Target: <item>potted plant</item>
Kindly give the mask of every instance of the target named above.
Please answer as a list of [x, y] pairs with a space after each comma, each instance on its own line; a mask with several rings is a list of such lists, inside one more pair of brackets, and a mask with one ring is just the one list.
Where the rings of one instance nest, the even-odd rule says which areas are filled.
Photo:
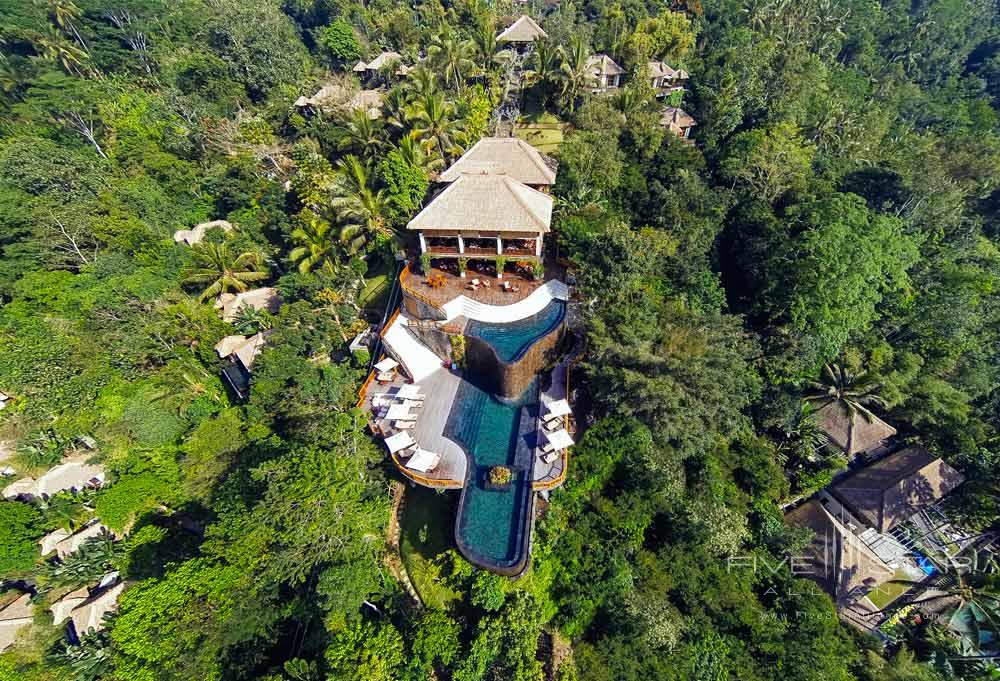
[[488, 472], [488, 482], [490, 486], [497, 489], [501, 489], [505, 488], [511, 484], [513, 477], [511, 469], [506, 466], [492, 466]]
[[420, 255], [420, 264], [422, 273], [426, 275], [430, 274], [431, 264], [431, 258], [430, 254], [425, 252]]
[[497, 276], [498, 279], [501, 279], [503, 275], [503, 272], [507, 262], [507, 258], [503, 256], [497, 256], [495, 259], [495, 264]]
[[460, 277], [465, 278], [468, 265], [468, 258], [460, 257], [457, 261], [457, 265]]
[[532, 263], [532, 275], [535, 280], [543, 279], [544, 275], [544, 264], [539, 260]]

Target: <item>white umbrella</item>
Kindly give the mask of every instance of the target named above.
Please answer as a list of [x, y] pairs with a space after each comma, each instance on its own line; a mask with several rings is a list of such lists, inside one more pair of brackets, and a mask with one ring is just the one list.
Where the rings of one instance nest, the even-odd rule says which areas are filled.
[[380, 372], [385, 372], [390, 371], [398, 367], [399, 363], [395, 360], [390, 357], [387, 357], [374, 365], [375, 369]]
[[393, 404], [388, 409], [385, 418], [389, 420], [411, 420], [414, 416], [409, 410], [409, 406], [402, 404]]
[[405, 384], [400, 386], [394, 396], [395, 397], [401, 399], [413, 399], [418, 397], [419, 395], [420, 386], [415, 384]]
[[560, 450], [565, 449], [573, 445], [574, 443], [573, 439], [564, 428], [553, 433], [545, 433], [545, 437], [547, 438], [553, 449]]
[[546, 404], [545, 406], [547, 411], [545, 418], [547, 420], [568, 415], [571, 413], [571, 408], [566, 399], [561, 399]]
[[421, 472], [427, 472], [435, 467], [440, 461], [441, 455], [430, 451], [418, 448], [407, 463], [406, 467]]
[[410, 434], [404, 431], [385, 438], [385, 443], [392, 455], [399, 451], [415, 444], [415, 443]]

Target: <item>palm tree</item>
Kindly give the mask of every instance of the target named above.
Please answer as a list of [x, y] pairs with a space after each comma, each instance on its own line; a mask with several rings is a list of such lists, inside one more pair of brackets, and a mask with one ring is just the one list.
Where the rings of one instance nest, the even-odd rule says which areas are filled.
[[989, 551], [984, 559], [975, 551], [970, 562], [949, 557], [946, 561], [935, 563], [936, 572], [930, 582], [901, 579], [895, 579], [887, 582], [920, 588], [922, 596], [914, 599], [905, 598], [894, 601], [889, 607], [895, 608], [905, 605], [919, 606], [940, 601], [948, 601], [948, 628], [960, 636], [963, 655], [974, 656], [979, 654], [982, 642], [995, 640], [1000, 634], [1000, 575], [995, 574], [996, 556]]
[[445, 162], [461, 153], [461, 139], [464, 128], [463, 123], [457, 119], [454, 105], [446, 101], [440, 93], [426, 96], [416, 101], [408, 110], [408, 119], [412, 127], [412, 134], [419, 140], [425, 152], [436, 154], [436, 159]]
[[875, 392], [881, 387], [867, 372], [851, 373], [839, 364], [828, 364], [823, 367], [828, 382], [810, 382], [808, 391], [803, 400], [814, 405], [819, 404], [818, 409], [835, 402], [840, 404], [845, 410], [849, 418], [846, 452], [853, 452], [854, 424], [859, 413], [867, 422], [872, 423], [876, 417], [869, 409], [869, 405], [886, 408], [888, 403]]
[[406, 91], [401, 87], [396, 87], [389, 91], [383, 99], [382, 106], [382, 119], [387, 127], [391, 129], [391, 132], [397, 132], [406, 129], [406, 121], [405, 111], [409, 103]]
[[385, 144], [385, 138], [383, 132], [383, 125], [381, 121], [371, 119], [363, 108], [351, 111], [344, 123], [335, 130], [338, 140], [338, 148], [342, 151], [362, 154], [366, 159], [374, 158]]
[[187, 269], [184, 284], [208, 284], [198, 298], [202, 300], [228, 292], [242, 292], [248, 289], [247, 283], [263, 280], [268, 276], [267, 272], [261, 270], [262, 258], [259, 253], [250, 251], [243, 252], [234, 258], [226, 244], [201, 243], [192, 248], [192, 254], [196, 262], [194, 266]]
[[47, 35], [38, 39], [38, 46], [44, 59], [57, 63], [69, 74], [84, 77], [90, 70], [86, 63], [90, 56], [84, 50], [70, 43], [61, 35], [53, 30]]
[[407, 101], [411, 103], [429, 96], [437, 94], [439, 90], [436, 73], [425, 66], [421, 64], [416, 67], [409, 72], [403, 84], [403, 91], [406, 97]]
[[485, 70], [495, 59], [497, 50], [496, 31], [496, 25], [490, 20], [484, 20], [476, 29], [473, 38], [480, 65]]
[[431, 162], [425, 153], [416, 137], [412, 135], [406, 135], [400, 139], [398, 147], [400, 154], [405, 161], [412, 166], [426, 171], [430, 169]]
[[465, 82], [465, 78], [473, 69], [475, 65], [471, 58], [476, 52], [476, 45], [470, 40], [459, 40], [452, 35], [446, 34], [439, 34], [433, 38], [427, 51], [430, 62], [440, 70], [446, 84], [451, 83], [458, 90], [463, 89]]
[[528, 68], [523, 72], [523, 77], [527, 86], [532, 87], [539, 85], [545, 87], [547, 96], [549, 88], [553, 87], [558, 83], [562, 58], [561, 50], [548, 41], [541, 41], [534, 44], [534, 48], [529, 58]]
[[298, 270], [303, 273], [309, 272], [319, 268], [328, 271], [332, 270], [337, 261], [338, 247], [339, 243], [337, 234], [331, 222], [311, 211], [305, 211], [309, 214], [304, 217], [300, 225], [291, 232], [291, 239], [298, 245], [289, 252], [289, 258], [294, 262], [298, 263]]
[[50, 0], [49, 7], [49, 11], [56, 26], [65, 31], [72, 34], [76, 40], [84, 50], [89, 52], [88, 47], [78, 31], [74, 20], [81, 18], [83, 11], [70, 0]]
[[566, 107], [571, 114], [575, 109], [576, 101], [585, 90], [592, 78], [587, 62], [591, 53], [586, 44], [581, 40], [575, 40], [568, 52], [563, 50], [559, 73], [560, 95]]
[[386, 216], [389, 210], [389, 204], [384, 190], [374, 188], [374, 174], [370, 168], [354, 155], [348, 155], [340, 164], [339, 176], [341, 180], [339, 196], [334, 199], [333, 206], [347, 223], [341, 229], [339, 237], [350, 253], [369, 251], [381, 241], [391, 240], [396, 236]]

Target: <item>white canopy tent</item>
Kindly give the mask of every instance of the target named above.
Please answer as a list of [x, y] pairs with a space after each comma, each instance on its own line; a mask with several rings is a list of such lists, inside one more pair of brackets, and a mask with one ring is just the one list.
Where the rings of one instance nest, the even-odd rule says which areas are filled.
[[382, 372], [387, 372], [397, 368], [400, 363], [390, 357], [386, 357], [386, 358], [375, 364], [374, 367], [377, 371]]
[[549, 420], [565, 416], [571, 414], [571, 409], [567, 399], [561, 399], [551, 402], [545, 404], [546, 409], [545, 420]]
[[549, 443], [547, 447], [545, 447], [546, 451], [559, 450], [566, 449], [574, 444], [573, 439], [564, 428], [553, 433], [545, 433], [545, 436]]
[[402, 450], [415, 445], [415, 442], [408, 432], [400, 432], [386, 438], [385, 439], [385, 443], [389, 450], [390, 454], [394, 454]]
[[410, 459], [406, 464], [407, 468], [426, 473], [438, 465], [441, 455], [437, 453], [418, 448]]

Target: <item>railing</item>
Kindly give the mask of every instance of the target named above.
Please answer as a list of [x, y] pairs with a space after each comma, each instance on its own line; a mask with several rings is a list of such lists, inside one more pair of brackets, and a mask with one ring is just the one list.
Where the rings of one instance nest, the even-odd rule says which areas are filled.
[[534, 248], [514, 247], [505, 247], [502, 255], [511, 255], [530, 256], [535, 257], [536, 255]]
[[364, 403], [369, 389], [376, 375], [376, 371], [372, 370], [358, 391], [358, 400], [355, 408], [360, 409]]
[[426, 253], [432, 257], [436, 255], [450, 255], [459, 254], [459, 250], [457, 246], [443, 245], [435, 245], [427, 244], [426, 249]]
[[437, 303], [427, 296], [415, 290], [407, 285], [407, 281], [412, 274], [409, 268], [409, 264], [406, 264], [400, 274], [400, 282], [403, 289], [411, 296], [419, 301], [436, 308], [439, 307]]
[[464, 481], [459, 481], [446, 478], [429, 478], [421, 475], [407, 468], [404, 463], [400, 460], [396, 454], [392, 454], [391, 457], [399, 470], [406, 477], [420, 484], [430, 487], [453, 488], [460, 488], [464, 485]]

